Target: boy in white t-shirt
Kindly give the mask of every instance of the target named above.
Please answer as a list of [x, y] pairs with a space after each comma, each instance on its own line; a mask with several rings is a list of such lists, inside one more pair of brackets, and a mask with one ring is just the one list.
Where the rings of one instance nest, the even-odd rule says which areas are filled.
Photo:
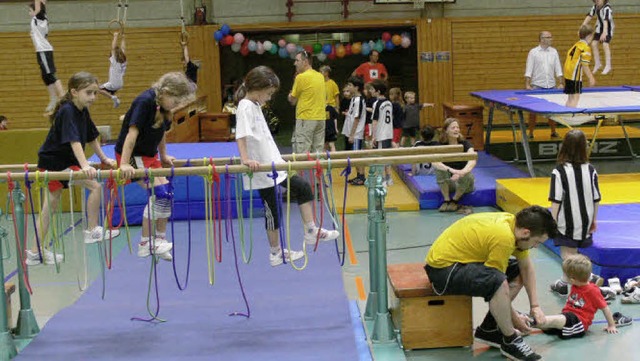
[[125, 41], [124, 34], [122, 34], [120, 44], [118, 45], [119, 32], [114, 32], [111, 48], [111, 54], [109, 58], [110, 65], [109, 70], [109, 76], [108, 81], [100, 86], [100, 93], [105, 96], [109, 97], [114, 103], [113, 107], [116, 108], [120, 105], [120, 99], [114, 94], [123, 87], [123, 78], [126, 71], [127, 63], [125, 52]]
[[[345, 142], [345, 150], [362, 150], [364, 141], [364, 130], [366, 119], [366, 105], [364, 99], [361, 94], [363, 87], [363, 82], [361, 78], [357, 76], [352, 76], [347, 81], [345, 87], [352, 95], [350, 106], [345, 118], [345, 122], [343, 126], [342, 133], [346, 137]], [[356, 177], [348, 181], [353, 185], [364, 185], [365, 180], [364, 167], [356, 167]]]
[[43, 81], [47, 87], [50, 97], [50, 101], [45, 110], [47, 117], [52, 112], [56, 105], [59, 98], [63, 97], [65, 93], [63, 89], [60, 81], [56, 76], [56, 70], [53, 53], [53, 48], [47, 39], [49, 30], [48, 25], [48, 19], [46, 13], [46, 8], [44, 0], [36, 0], [29, 5], [29, 14], [32, 18], [30, 24], [30, 35], [36, 51], [37, 61], [41, 71], [41, 76]]
[[[372, 119], [372, 141], [375, 147], [379, 149], [385, 149], [392, 148], [393, 130], [393, 105], [386, 97], [387, 85], [381, 80], [377, 79], [370, 83], [373, 88], [373, 92], [372, 96], [376, 98], [373, 106]], [[393, 185], [390, 166], [386, 165], [385, 168], [385, 179], [384, 184], [388, 186]]]

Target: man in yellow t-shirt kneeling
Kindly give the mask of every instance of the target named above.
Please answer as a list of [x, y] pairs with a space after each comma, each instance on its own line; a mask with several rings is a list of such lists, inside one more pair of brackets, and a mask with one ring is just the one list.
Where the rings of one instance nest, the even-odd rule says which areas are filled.
[[524, 285], [526, 289], [531, 307], [531, 314], [537, 323], [544, 323], [544, 315], [537, 299], [535, 273], [528, 249], [534, 248], [556, 234], [557, 226], [550, 212], [545, 208], [538, 206], [532, 206], [522, 210], [515, 216], [509, 213], [481, 213], [467, 216], [452, 224], [439, 236], [431, 247], [427, 256], [425, 268], [435, 293], [439, 295], [465, 295], [484, 298], [489, 304], [489, 312], [482, 323], [475, 331], [476, 340], [501, 349], [502, 354], [514, 359], [523, 360], [538, 360], [542, 358], [529, 347], [514, 329], [524, 332], [530, 331], [525, 318], [518, 315], [510, 304]]

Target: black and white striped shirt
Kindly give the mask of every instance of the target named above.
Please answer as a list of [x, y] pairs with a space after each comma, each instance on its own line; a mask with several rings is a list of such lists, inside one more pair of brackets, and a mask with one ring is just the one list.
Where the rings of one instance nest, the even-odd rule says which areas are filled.
[[593, 17], [597, 17], [596, 27], [595, 32], [597, 34], [602, 34], [604, 27], [605, 21], [608, 26], [608, 32], [606, 35], [613, 37], [615, 26], [613, 19], [613, 13], [611, 7], [607, 2], [602, 8], [598, 10], [596, 5], [593, 5], [588, 15], [593, 18]]
[[549, 199], [552, 202], [561, 204], [557, 215], [558, 231], [567, 237], [578, 241], [586, 239], [590, 236], [589, 230], [594, 218], [594, 214], [597, 203], [601, 200], [601, 196], [598, 183], [598, 176], [596, 170], [591, 164], [587, 163], [576, 165], [570, 163], [566, 163], [558, 166], [552, 171], [551, 177]]

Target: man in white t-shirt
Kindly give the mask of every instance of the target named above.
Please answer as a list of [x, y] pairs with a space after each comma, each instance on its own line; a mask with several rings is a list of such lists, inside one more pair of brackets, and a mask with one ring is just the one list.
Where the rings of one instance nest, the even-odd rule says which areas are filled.
[[50, 97], [50, 101], [45, 110], [45, 114], [53, 111], [58, 101], [65, 94], [61, 82], [56, 76], [56, 71], [53, 54], [53, 48], [47, 39], [48, 35], [48, 21], [45, 4], [43, 0], [35, 0], [29, 7], [29, 14], [32, 18], [30, 24], [30, 34], [36, 51], [37, 59], [41, 72], [41, 76], [43, 81], [47, 87]]
[[[539, 35], [539, 45], [529, 51], [526, 64], [525, 77], [525, 88], [529, 90], [542, 89], [553, 89], [557, 88], [562, 89], [564, 84], [562, 68], [557, 50], [551, 46], [553, 37], [551, 33], [547, 31], [542, 31]], [[533, 140], [533, 134], [536, 123], [536, 114], [530, 113], [528, 126], [529, 134], [529, 138]], [[556, 131], [556, 123], [549, 119], [549, 125], [551, 129], [551, 138], [560, 138]]]

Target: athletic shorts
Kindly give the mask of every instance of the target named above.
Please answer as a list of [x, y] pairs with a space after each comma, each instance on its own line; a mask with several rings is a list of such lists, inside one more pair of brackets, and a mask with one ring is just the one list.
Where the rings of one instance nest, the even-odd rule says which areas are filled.
[[46, 86], [53, 84], [57, 81], [56, 74], [56, 69], [54, 61], [53, 51], [45, 51], [43, 52], [36, 52], [37, 59], [41, 72], [41, 77]]
[[562, 339], [579, 338], [583, 337], [585, 334], [585, 329], [583, 324], [580, 320], [574, 313], [570, 312], [563, 312], [562, 314], [565, 316], [566, 320], [565, 324], [562, 329], [550, 329], [544, 330], [544, 333], [558, 336]]
[[[276, 199], [276, 192], [275, 187], [271, 187], [258, 190], [264, 205], [265, 211], [265, 228], [268, 230], [277, 230], [280, 226], [280, 215], [277, 210], [277, 205], [280, 199]], [[309, 183], [304, 179], [296, 175], [293, 175], [290, 180], [290, 186], [291, 198], [296, 200], [298, 204], [303, 204], [314, 200], [313, 192]], [[286, 180], [278, 184], [286, 193], [287, 182]]]
[[401, 138], [402, 134], [402, 128], [394, 128], [393, 131], [393, 137], [392, 141], [395, 143], [400, 143]]
[[[69, 181], [58, 180], [48, 181], [48, 188], [51, 193], [55, 192], [62, 189], [67, 189]], [[70, 166], [66, 169], [62, 171], [65, 171], [71, 170], [74, 171], [79, 171], [82, 169], [78, 166], [73, 165], [75, 166]], [[47, 171], [46, 169], [40, 169], [38, 170], [42, 172]]]
[[392, 140], [390, 139], [385, 139], [387, 140], [377, 141], [377, 149], [387, 149], [392, 148]]
[[436, 168], [435, 172], [436, 176], [436, 181], [439, 186], [445, 183], [448, 183], [450, 193], [460, 189], [462, 194], [465, 194], [473, 192], [475, 188], [475, 178], [472, 172], [467, 173], [467, 174], [460, 178], [455, 182], [451, 180], [452, 174], [447, 171], [440, 170]]
[[428, 265], [424, 267], [434, 290], [437, 294], [456, 295], [466, 295], [476, 297], [483, 297], [486, 302], [489, 302], [497, 290], [501, 287], [502, 283], [506, 280], [510, 283], [517, 278], [520, 274], [518, 262], [515, 258], [510, 258], [505, 274], [497, 269], [485, 266], [483, 263], [456, 263], [451, 266], [443, 268], [435, 268]]
[[587, 248], [593, 245], [593, 239], [591, 235], [583, 240], [575, 240], [564, 235], [559, 232], [553, 240], [554, 245], [560, 247], [558, 246], [563, 246], [571, 248]]
[[582, 81], [575, 81], [567, 79], [565, 79], [565, 83], [564, 92], [566, 94], [578, 94], [582, 93]]
[[418, 127], [412, 127], [408, 128], [403, 128], [402, 133], [403, 136], [414, 137], [416, 137], [418, 131]]
[[[594, 41], [599, 41], [602, 34], [603, 33], [595, 33], [594, 36]], [[611, 35], [607, 35], [605, 40], [604, 43], [610, 43], [612, 39], [612, 37]]]

